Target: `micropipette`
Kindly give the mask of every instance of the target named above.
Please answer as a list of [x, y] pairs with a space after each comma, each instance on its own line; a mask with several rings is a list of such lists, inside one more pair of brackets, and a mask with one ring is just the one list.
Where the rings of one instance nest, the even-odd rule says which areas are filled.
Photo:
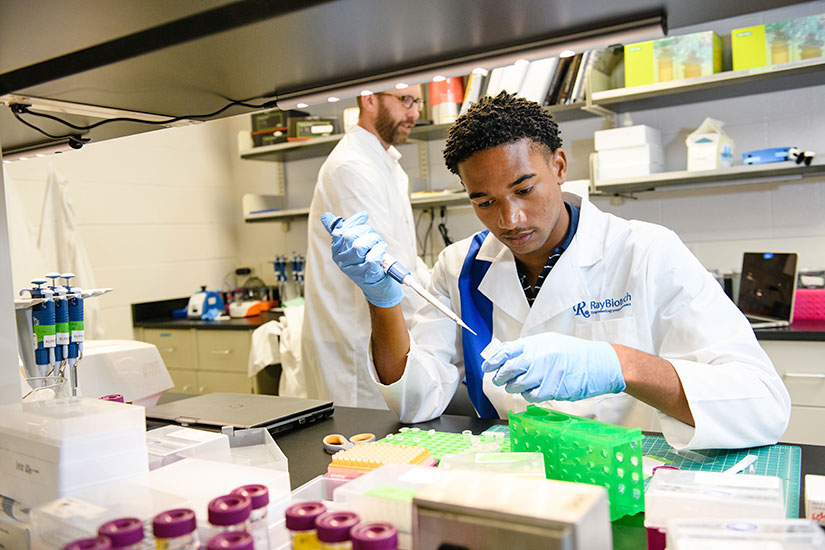
[[[473, 334], [478, 335], [467, 324], [463, 322], [459, 316], [425, 289], [402, 264], [389, 254], [385, 253], [381, 261], [382, 268], [387, 275], [398, 282], [409, 287], [425, 300], [450, 319]], [[338, 224], [344, 221], [344, 218], [339, 216], [330, 225], [330, 234], [336, 228]]]

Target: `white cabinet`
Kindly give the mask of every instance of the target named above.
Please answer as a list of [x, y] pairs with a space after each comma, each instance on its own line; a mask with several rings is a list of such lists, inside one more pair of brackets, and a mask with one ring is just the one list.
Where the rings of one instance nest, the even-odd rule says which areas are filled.
[[792, 408], [790, 423], [782, 439], [786, 442], [814, 444], [821, 445], [825, 444], [825, 341], [791, 340], [767, 340], [761, 339], [760, 344], [770, 357], [787, 388], [791, 398]]

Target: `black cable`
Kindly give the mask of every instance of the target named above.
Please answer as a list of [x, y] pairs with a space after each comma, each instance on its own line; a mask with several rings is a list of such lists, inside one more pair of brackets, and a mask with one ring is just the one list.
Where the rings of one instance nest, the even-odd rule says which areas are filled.
[[[415, 227], [416, 240], [419, 241], [419, 228], [421, 220], [425, 214], [430, 211], [427, 209], [423, 209], [416, 220]], [[424, 257], [426, 256], [427, 247], [427, 243], [425, 239], [422, 246], [421, 242], [417, 243], [419, 247], [419, 256]]]
[[73, 134], [55, 135], [49, 133], [21, 118], [19, 114], [18, 105], [11, 105], [11, 112], [16, 119], [23, 124], [51, 139], [56, 140], [69, 139], [69, 144], [72, 148], [79, 149], [82, 145], [91, 140], [88, 138], [84, 138]]
[[428, 209], [430, 213], [430, 222], [426, 231], [424, 239], [425, 245], [425, 252], [426, 250], [426, 243], [429, 242], [432, 231], [434, 224], [434, 209]]
[[[233, 106], [242, 106], [254, 109], [260, 109], [273, 107], [277, 107], [277, 100], [271, 100], [259, 105], [255, 105], [242, 101], [231, 100], [225, 106], [211, 113], [196, 115], [184, 115], [175, 117], [171, 117], [162, 121], [149, 121], [128, 117], [120, 117], [102, 120], [91, 125], [79, 126], [55, 116], [48, 114], [35, 112], [30, 110], [28, 105], [22, 104], [15, 104], [11, 105], [12, 111], [16, 113], [23, 113], [49, 119], [79, 131], [88, 131], [108, 123], [119, 122], [130, 122], [141, 123], [151, 125], [167, 125], [178, 121], [213, 117], [225, 111]], [[17, 119], [32, 128], [48, 136], [44, 131], [16, 116]]]
[[441, 220], [438, 226], [438, 229], [440, 233], [445, 246], [450, 246], [453, 242], [448, 235], [447, 220], [447, 211], [446, 207], [442, 206], [441, 208], [440, 215]]

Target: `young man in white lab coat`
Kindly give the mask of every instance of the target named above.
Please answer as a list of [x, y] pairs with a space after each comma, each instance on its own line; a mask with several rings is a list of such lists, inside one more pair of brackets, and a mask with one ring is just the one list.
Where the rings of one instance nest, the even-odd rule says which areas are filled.
[[[422, 99], [419, 85], [359, 97], [359, 123], [349, 130], [333, 150], [321, 168], [310, 207], [305, 288], [305, 308], [302, 333], [302, 361], [309, 397], [331, 397], [336, 405], [385, 409], [387, 405], [369, 374], [368, 344], [370, 335], [369, 309], [360, 289], [338, 270], [330, 256], [329, 235], [320, 222], [320, 215], [327, 210], [346, 217], [365, 209], [371, 213], [371, 222], [389, 244], [393, 253], [425, 283], [429, 277], [427, 268], [417, 256], [417, 246], [408, 188], [408, 177], [398, 162], [401, 156], [395, 146], [405, 143], [419, 115]], [[424, 301], [412, 293], [402, 306], [409, 319]]]
[[[506, 418], [507, 410], [523, 410], [529, 402], [618, 424], [660, 430], [675, 448], [735, 448], [775, 443], [785, 430], [791, 410], [788, 393], [746, 320], [716, 282], [671, 230], [648, 223], [624, 220], [598, 210], [593, 204], [561, 193], [568, 164], [554, 120], [535, 103], [503, 94], [482, 99], [450, 129], [444, 155], [448, 168], [459, 175], [478, 217], [488, 230], [444, 249], [433, 271], [429, 289], [453, 309], [479, 334], [476, 338], [427, 305], [418, 311], [411, 332], [407, 331], [398, 304], [402, 298], [398, 285], [376, 268], [384, 249], [381, 238], [364, 223], [364, 216], [354, 216], [332, 231], [333, 257], [345, 273], [362, 288], [370, 304], [373, 334], [371, 344], [375, 382], [389, 405], [408, 423], [439, 417], [451, 399], [460, 380], [458, 367], [463, 364], [473, 405], [482, 416]], [[479, 355], [493, 336], [505, 344], [484, 362]]]

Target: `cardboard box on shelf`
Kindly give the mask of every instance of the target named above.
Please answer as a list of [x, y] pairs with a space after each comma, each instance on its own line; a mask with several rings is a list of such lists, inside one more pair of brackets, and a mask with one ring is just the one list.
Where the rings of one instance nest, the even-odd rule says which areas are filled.
[[825, 13], [779, 22], [734, 29], [731, 34], [732, 67], [733, 71], [825, 56]]
[[668, 37], [653, 41], [629, 44], [624, 47], [625, 59], [625, 83], [626, 87], [704, 76], [722, 71], [723, 49], [722, 38], [711, 30], [687, 35]]
[[597, 179], [600, 181], [644, 176], [663, 171], [664, 166], [663, 157], [663, 151], [660, 145], [654, 144], [644, 144], [635, 146], [618, 149], [606, 149], [598, 152], [598, 166]]
[[701, 125], [686, 138], [687, 154], [687, 171], [695, 171], [712, 170], [721, 168], [732, 167], [733, 161], [734, 141], [722, 130], [723, 122], [707, 117]]
[[318, 117], [306, 117], [302, 118], [289, 118], [288, 141], [309, 139], [316, 137], [328, 136], [337, 133], [337, 127], [338, 123], [336, 118]]
[[644, 125], [635, 125], [596, 131], [594, 133], [594, 145], [596, 151], [601, 151], [609, 149], [619, 149], [647, 144], [651, 144], [661, 146], [661, 135], [659, 129]]

